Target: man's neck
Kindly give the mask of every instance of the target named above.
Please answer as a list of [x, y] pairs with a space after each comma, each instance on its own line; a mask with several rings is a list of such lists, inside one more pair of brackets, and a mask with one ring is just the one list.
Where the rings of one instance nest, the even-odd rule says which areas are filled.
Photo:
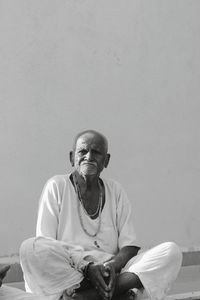
[[76, 177], [77, 182], [80, 188], [85, 191], [87, 190], [91, 190], [98, 187], [99, 176], [94, 175], [86, 176], [81, 174], [81, 175], [76, 171], [75, 170], [74, 174]]

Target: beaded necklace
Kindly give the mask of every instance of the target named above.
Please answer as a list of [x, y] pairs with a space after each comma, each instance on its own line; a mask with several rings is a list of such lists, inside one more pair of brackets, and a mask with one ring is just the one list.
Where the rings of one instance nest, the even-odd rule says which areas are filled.
[[[73, 176], [74, 185], [78, 200], [78, 212], [81, 225], [81, 226], [83, 230], [88, 236], [92, 237], [96, 237], [100, 230], [101, 224], [101, 214], [103, 202], [103, 195], [102, 188], [98, 180], [98, 184], [100, 193], [99, 196], [99, 202], [96, 210], [93, 214], [89, 214], [85, 208], [84, 205], [81, 194], [79, 186], [75, 175], [73, 173], [72, 177]], [[81, 212], [81, 205], [83, 208], [83, 210], [85, 214], [91, 218], [98, 214], [98, 218], [99, 218], [98, 222], [98, 226], [96, 232], [93, 234], [92, 234], [85, 228], [83, 218]]]

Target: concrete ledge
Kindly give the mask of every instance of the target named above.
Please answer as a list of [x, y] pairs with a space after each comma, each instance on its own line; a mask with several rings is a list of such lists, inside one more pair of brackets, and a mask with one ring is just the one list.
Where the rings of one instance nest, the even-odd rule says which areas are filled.
[[180, 271], [178, 276], [171, 289], [170, 294], [181, 294], [186, 293], [199, 292], [200, 290], [200, 266], [198, 265], [194, 265], [196, 266], [183, 266]]
[[196, 292], [193, 292], [181, 294], [176, 294], [169, 296], [166, 297], [166, 300], [200, 300], [200, 291]]
[[5, 283], [4, 285], [17, 288], [25, 291], [25, 285], [24, 281], [20, 282], [13, 282]]
[[182, 266], [200, 265], [200, 251], [190, 251], [186, 252], [183, 252], [183, 259]]
[[[22, 282], [23, 280], [23, 273], [21, 267], [19, 263], [10, 263], [11, 266], [10, 270], [8, 272], [6, 277], [5, 277], [3, 282], [5, 283], [18, 282]], [[6, 264], [0, 264], [0, 268], [4, 265]], [[9, 263], [5, 263], [8, 264], [9, 264]]]

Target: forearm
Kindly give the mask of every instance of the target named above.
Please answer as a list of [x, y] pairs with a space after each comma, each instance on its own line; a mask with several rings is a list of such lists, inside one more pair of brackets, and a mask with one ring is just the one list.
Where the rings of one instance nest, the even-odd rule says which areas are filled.
[[119, 251], [117, 255], [112, 258], [112, 259], [107, 262], [105, 263], [114, 267], [115, 273], [120, 273], [121, 270], [127, 263], [132, 257], [136, 256], [140, 248], [135, 246], [127, 246], [125, 247], [124, 247]]

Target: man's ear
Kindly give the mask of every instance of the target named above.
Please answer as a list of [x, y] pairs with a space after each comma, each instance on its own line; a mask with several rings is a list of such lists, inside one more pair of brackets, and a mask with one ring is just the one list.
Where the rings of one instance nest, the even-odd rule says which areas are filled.
[[111, 155], [108, 153], [107, 152], [106, 158], [104, 163], [104, 167], [107, 168], [108, 165], [110, 160]]
[[74, 155], [73, 151], [70, 151], [69, 156], [69, 157], [72, 167], [74, 166]]

